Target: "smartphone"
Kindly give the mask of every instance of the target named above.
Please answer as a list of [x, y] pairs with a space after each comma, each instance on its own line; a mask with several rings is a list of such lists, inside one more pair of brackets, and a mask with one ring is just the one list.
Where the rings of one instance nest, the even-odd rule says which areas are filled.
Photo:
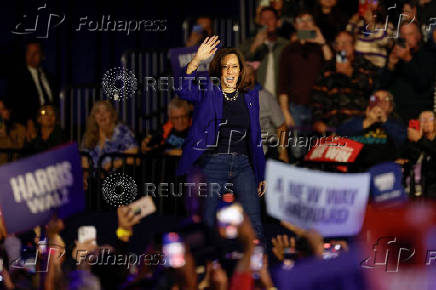
[[85, 242], [89, 240], [94, 240], [94, 244], [95, 242], [97, 237], [96, 236], [96, 230], [95, 226], [80, 226], [78, 230], [78, 242], [81, 243]]
[[[0, 287], [3, 286], [3, 260], [4, 259], [0, 258]], [[2, 289], [1, 287], [0, 289]]]
[[345, 63], [347, 62], [347, 58], [346, 51], [343, 50], [336, 53], [336, 62], [339, 63]]
[[221, 208], [217, 212], [217, 219], [219, 230], [225, 238], [233, 239], [238, 236], [238, 226], [242, 223], [244, 218], [243, 215], [243, 210], [241, 205], [237, 203], [227, 203], [223, 202]]
[[145, 196], [127, 206], [133, 211], [135, 215], [140, 215], [141, 219], [142, 218], [155, 212], [156, 208], [151, 196]]
[[192, 29], [192, 32], [202, 33], [203, 29], [204, 28], [200, 25], [194, 25]]
[[406, 48], [406, 39], [402, 37], [398, 37], [400, 38], [396, 38], [395, 41], [395, 45], [398, 45], [399, 47]]
[[314, 39], [316, 36], [316, 31], [314, 30], [301, 30], [297, 31], [297, 38], [301, 40]]
[[251, 270], [255, 272], [259, 272], [262, 269], [263, 265], [263, 260], [264, 250], [262, 246], [255, 246], [253, 253], [250, 260], [250, 266]]
[[419, 120], [411, 119], [413, 120], [409, 120], [409, 128], [412, 128], [418, 131], [420, 131], [420, 124]]
[[377, 97], [373, 95], [371, 95], [370, 98], [369, 103], [369, 107], [372, 108], [378, 105], [379, 103], [379, 101]]
[[179, 268], [185, 265], [186, 261], [185, 260], [185, 253], [186, 249], [181, 237], [178, 233], [172, 232], [163, 235], [163, 245], [162, 252], [165, 258], [165, 267]]
[[371, 4], [374, 5], [376, 5], [378, 2], [378, 0], [359, 0], [359, 4], [358, 11], [360, 17], [363, 17], [365, 14], [367, 10], [371, 8]]
[[336, 258], [343, 250], [341, 245], [339, 244], [334, 244], [326, 242], [324, 245], [323, 259], [329, 259]]

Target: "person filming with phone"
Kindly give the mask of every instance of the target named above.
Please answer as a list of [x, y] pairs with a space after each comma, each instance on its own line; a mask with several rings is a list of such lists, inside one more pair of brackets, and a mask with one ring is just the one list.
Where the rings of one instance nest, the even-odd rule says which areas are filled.
[[339, 126], [336, 132], [338, 136], [343, 136], [364, 144], [364, 146], [358, 157], [357, 162], [365, 167], [369, 167], [378, 163], [385, 161], [394, 161], [399, 155], [401, 149], [406, 139], [406, 129], [393, 112], [394, 107], [393, 104], [394, 99], [392, 94], [387, 91], [381, 90], [377, 90], [370, 98], [369, 103], [365, 111], [365, 115], [354, 117]]
[[418, 120], [410, 120], [407, 132], [407, 137], [408, 141], [404, 155], [404, 158], [411, 162], [413, 173], [411, 176], [411, 193], [415, 196], [421, 196], [434, 199], [436, 198], [436, 124], [435, 113], [431, 111], [422, 111]]
[[432, 107], [433, 103], [434, 71], [435, 73], [434, 64], [435, 58], [433, 54], [422, 46], [421, 40], [422, 36], [419, 27], [417, 23], [408, 21], [400, 24], [400, 38], [396, 39], [394, 47], [388, 58], [388, 63], [381, 75], [380, 83], [381, 87], [390, 91], [396, 96], [396, 105], [399, 114], [406, 123], [420, 112]]
[[320, 134], [324, 134], [329, 130], [333, 130], [349, 118], [362, 115], [364, 113], [368, 98], [373, 89], [376, 67], [360, 55], [355, 53], [354, 47], [355, 41], [353, 35], [345, 31], [341, 31], [337, 36], [335, 42], [336, 58], [326, 64], [313, 88], [312, 95], [313, 125], [314, 131]]

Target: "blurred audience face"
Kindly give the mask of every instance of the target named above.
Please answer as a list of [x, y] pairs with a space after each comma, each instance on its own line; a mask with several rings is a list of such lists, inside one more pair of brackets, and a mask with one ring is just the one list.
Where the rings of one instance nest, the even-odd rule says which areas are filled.
[[321, 7], [326, 9], [330, 9], [336, 6], [337, 2], [337, 0], [319, 0], [319, 3]]
[[3, 102], [4, 101], [0, 101], [0, 117], [4, 120], [9, 120], [10, 118], [10, 112], [5, 106]]
[[417, 49], [421, 40], [421, 35], [417, 25], [416, 25], [412, 23], [410, 24], [402, 25], [400, 28], [400, 36], [405, 39], [408, 45], [411, 49]]
[[336, 51], [345, 51], [347, 56], [349, 59], [353, 57], [354, 53], [354, 45], [352, 36], [345, 32], [340, 32], [336, 38], [335, 43], [335, 47]]
[[387, 114], [389, 115], [393, 110], [393, 101], [390, 94], [386, 91], [380, 90], [374, 93], [374, 95], [377, 99], [377, 103], [380, 108]]
[[210, 35], [212, 34], [212, 20], [210, 18], [206, 17], [201, 17], [197, 19], [197, 25], [200, 25], [203, 29], [205, 31]]
[[270, 0], [270, 4], [275, 10], [280, 11], [283, 9], [283, 0]]
[[101, 103], [95, 108], [94, 117], [97, 124], [99, 128], [108, 128], [112, 125], [114, 121], [114, 117], [111, 112], [105, 105], [106, 104]]
[[169, 114], [169, 118], [174, 127], [175, 130], [180, 132], [186, 130], [189, 126], [189, 118], [188, 113], [185, 108], [174, 108], [170, 110]]
[[420, 114], [420, 118], [419, 119], [423, 134], [431, 134], [435, 132], [435, 117], [433, 112], [429, 111], [425, 111]]
[[29, 43], [26, 48], [26, 52], [25, 56], [26, 60], [26, 64], [31, 67], [35, 68], [39, 67], [42, 61], [43, 55], [41, 45], [37, 43]]
[[39, 114], [38, 122], [42, 128], [52, 128], [55, 126], [56, 122], [56, 114], [54, 108], [51, 106], [44, 106], [44, 107], [40, 109]]
[[223, 57], [221, 61], [221, 67], [222, 71], [221, 76], [221, 83], [224, 83], [225, 86], [231, 88], [236, 88], [238, 81], [240, 73], [240, 68], [238, 56], [235, 54], [228, 54]]
[[403, 19], [409, 20], [413, 19], [416, 15], [416, 7], [414, 8], [411, 7], [409, 3], [405, 3], [407, 4], [404, 4], [402, 13], [403, 15]]
[[314, 25], [313, 16], [309, 14], [303, 14], [296, 17], [295, 22], [295, 28], [297, 31], [306, 30], [310, 30], [314, 28]]
[[264, 10], [260, 15], [259, 24], [267, 27], [267, 32], [275, 32], [278, 26], [278, 20], [273, 12], [269, 10]]

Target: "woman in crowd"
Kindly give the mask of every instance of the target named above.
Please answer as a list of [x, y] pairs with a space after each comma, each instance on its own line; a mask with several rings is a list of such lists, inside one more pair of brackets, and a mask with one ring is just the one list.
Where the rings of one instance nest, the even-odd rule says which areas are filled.
[[405, 156], [408, 159], [414, 164], [414, 174], [412, 176], [415, 180], [415, 188], [410, 190], [415, 191], [415, 195], [418, 196], [422, 194], [425, 197], [436, 198], [436, 126], [435, 113], [431, 111], [425, 111], [420, 114], [419, 121], [420, 127], [418, 131], [416, 128], [408, 128], [408, 138], [409, 142]]
[[318, 27], [321, 29], [322, 34], [325, 38], [328, 43], [332, 43], [338, 33], [344, 29], [347, 23], [348, 18], [340, 9], [337, 5], [337, 0], [317, 0], [314, 9], [314, 18]]
[[38, 112], [37, 121], [38, 126], [37, 130], [28, 130], [28, 139], [24, 146], [24, 151], [29, 154], [33, 154], [44, 151], [62, 144], [67, 141], [66, 137], [63, 131], [59, 125], [57, 121], [57, 113], [55, 109], [52, 105], [43, 105]]
[[[0, 148], [5, 149], [22, 149], [26, 138], [26, 130], [24, 126], [17, 122], [15, 122], [14, 115], [15, 115], [11, 108], [10, 104], [6, 100], [1, 100], [0, 103]], [[7, 154], [0, 154], [0, 164], [3, 164], [9, 161]]]
[[386, 4], [380, 3], [377, 1], [371, 1], [367, 8], [354, 15], [349, 22], [346, 29], [356, 36], [355, 51], [373, 64], [378, 67], [384, 67], [387, 60], [388, 50], [392, 47], [393, 43], [392, 39], [399, 36], [394, 36], [394, 28], [388, 17]]
[[[265, 165], [265, 159], [261, 142], [261, 134], [259, 119], [259, 92], [257, 88], [249, 90], [244, 87], [246, 71], [243, 58], [240, 52], [233, 48], [222, 48], [215, 54], [219, 43], [218, 36], [206, 38], [185, 70], [182, 86], [179, 97], [194, 102], [195, 111], [193, 115], [192, 126], [183, 147], [183, 153], [177, 171], [178, 175], [192, 173], [194, 165], [199, 167], [206, 180], [210, 192], [205, 201], [203, 220], [207, 225], [212, 227], [215, 222], [216, 210], [220, 196], [226, 188], [234, 191], [242, 204], [252, 223], [258, 237], [263, 238], [259, 197], [264, 194], [265, 187], [264, 175]], [[209, 67], [209, 76], [220, 79], [220, 83], [217, 87], [210, 82], [206, 89], [202, 89], [190, 83], [190, 77], [194, 76], [200, 62], [214, 55]], [[211, 187], [217, 183], [220, 187], [220, 191], [216, 192], [217, 187]]]
[[[86, 129], [81, 146], [83, 151], [87, 151], [91, 157], [95, 167], [98, 166], [99, 157], [107, 153], [119, 153], [134, 154], [138, 153], [138, 146], [133, 133], [127, 126], [119, 122], [118, 121], [118, 115], [114, 107], [109, 101], [105, 100], [106, 101], [97, 101], [93, 106], [87, 121]], [[103, 159], [101, 165], [104, 169], [108, 170], [112, 168], [120, 168], [123, 164], [121, 159], [115, 159], [112, 164], [110, 157]], [[89, 167], [88, 161], [86, 158], [82, 158], [82, 165], [85, 169]]]

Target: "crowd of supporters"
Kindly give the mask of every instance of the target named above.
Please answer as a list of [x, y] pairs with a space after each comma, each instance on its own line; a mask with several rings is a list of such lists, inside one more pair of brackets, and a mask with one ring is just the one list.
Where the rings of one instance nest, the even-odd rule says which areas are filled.
[[[334, 0], [316, 0], [312, 8], [301, 5], [304, 1], [262, 0], [254, 20], [258, 30], [238, 47], [246, 62], [248, 87], [260, 86], [260, 122], [262, 130], [268, 137], [263, 144], [265, 157], [300, 166], [310, 147], [297, 144], [286, 144], [287, 136], [319, 137], [333, 135], [346, 137], [364, 145], [356, 161], [363, 172], [380, 162], [393, 161], [403, 166], [404, 182], [411, 197], [436, 198], [436, 122], [434, 108], [436, 76], [436, 30], [429, 24], [436, 13], [436, 1], [426, 0], [406, 0], [401, 3], [402, 10], [394, 16], [388, 4], [383, 1], [371, 1], [365, 9], [350, 15]], [[316, 232], [303, 230], [267, 216], [264, 220], [273, 223], [273, 229], [262, 249], [259, 266], [253, 265], [253, 258], [258, 250], [252, 225], [246, 215], [237, 229], [237, 240], [230, 240], [220, 231], [212, 231], [202, 225], [199, 216], [192, 211], [188, 217], [169, 217], [153, 213], [144, 217], [134, 213], [132, 208], [125, 206], [112, 213], [87, 214], [64, 221], [54, 216], [47, 226], [24, 233], [8, 235], [0, 224], [0, 256], [2, 263], [0, 289], [271, 289], [275, 289], [269, 265], [292, 266], [307, 258], [323, 258], [323, 237]], [[56, 82], [42, 67], [43, 53], [40, 43], [28, 43], [26, 49], [26, 65], [12, 76], [9, 87], [13, 89], [0, 102], [0, 155], [0, 165], [7, 162], [6, 150], [13, 149], [26, 157], [66, 143], [67, 137], [59, 124], [58, 108], [59, 100]], [[79, 149], [90, 157], [82, 157], [82, 168], [101, 166], [102, 171], [113, 172], [126, 165], [135, 166], [135, 160], [107, 157], [100, 162], [100, 157], [109, 153], [118, 153], [161, 156], [180, 156], [191, 125], [193, 104], [175, 97], [168, 105], [166, 121], [157, 132], [145, 135], [141, 132], [134, 132], [118, 120], [118, 113], [110, 100], [94, 102]], [[115, 223], [96, 240], [76, 241], [77, 226], [87, 223], [91, 218]], [[47, 271], [30, 270], [25, 267], [12, 267], [10, 262], [23, 260], [22, 248], [26, 246], [38, 248], [43, 240], [50, 245], [50, 254], [40, 250], [36, 267], [47, 267]], [[167, 241], [161, 235], [170, 231], [169, 239], [184, 239], [182, 252], [178, 253], [182, 263], [168, 268], [168, 256], [163, 263], [154, 254], [160, 254]], [[213, 33], [211, 17], [199, 16], [185, 45], [196, 46]], [[129, 256], [134, 253], [152, 255], [148, 263], [128, 264], [92, 263], [90, 256], [103, 260], [116, 259], [117, 255]], [[84, 170], [84, 188], [89, 191], [89, 172]], [[348, 243], [341, 240], [332, 242], [347, 250]], [[24, 101], [13, 97], [19, 95], [26, 96]], [[280, 146], [270, 146], [277, 141]]]

